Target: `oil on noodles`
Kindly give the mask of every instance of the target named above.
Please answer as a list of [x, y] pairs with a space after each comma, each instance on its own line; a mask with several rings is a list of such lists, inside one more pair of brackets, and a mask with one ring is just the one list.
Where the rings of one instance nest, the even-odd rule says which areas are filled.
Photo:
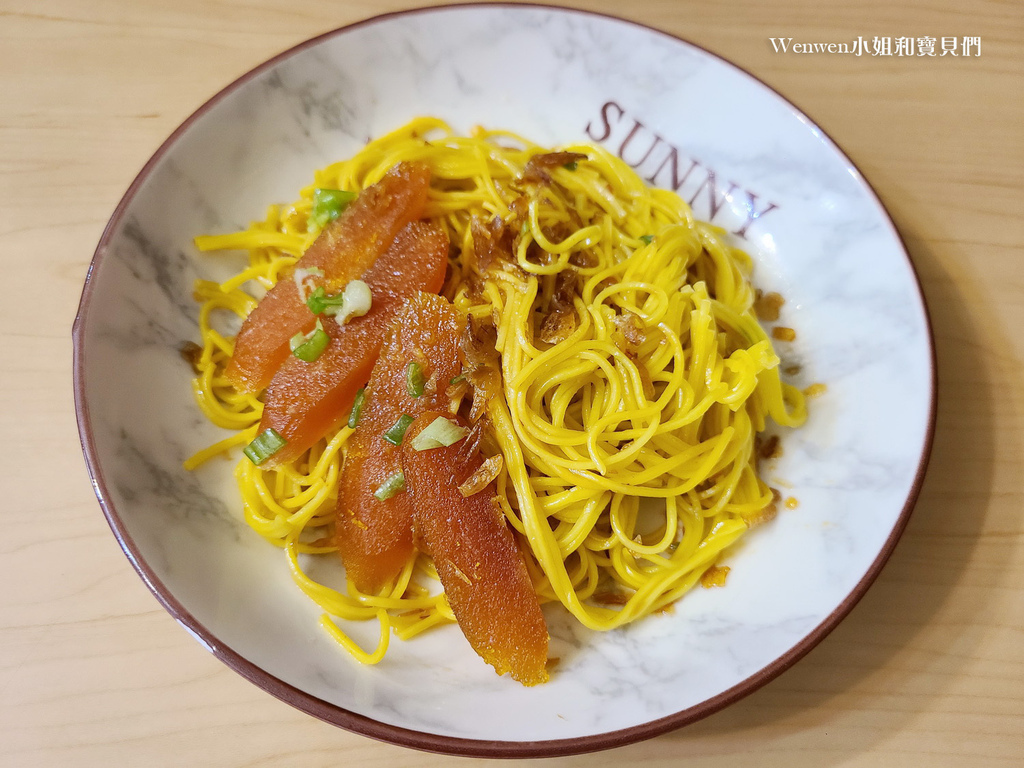
[[[688, 206], [675, 193], [650, 188], [623, 162], [596, 145], [565, 146], [560, 156], [509, 133], [476, 129], [470, 137], [457, 136], [442, 121], [423, 117], [365, 146], [354, 157], [321, 170], [293, 205], [271, 206], [265, 219], [240, 233], [196, 238], [200, 250], [246, 250], [249, 266], [222, 284], [200, 281], [196, 285], [202, 345], [193, 354], [195, 398], [206, 417], [232, 435], [190, 458], [189, 469], [254, 439], [263, 407], [258, 397], [237, 391], [223, 374], [234, 342], [215, 318], [227, 311], [243, 319], [257, 303], [251, 287], [266, 289], [283, 277], [318, 234], [306, 229], [315, 187], [360, 192], [401, 161], [420, 161], [431, 168], [432, 182], [426, 216], [446, 229], [453, 247], [444, 295], [471, 318], [494, 320], [502, 376], [499, 394], [488, 401], [487, 416], [504, 465], [496, 481], [501, 508], [519, 540], [541, 601], [560, 603], [586, 627], [609, 630], [668, 607], [692, 587], [773, 503], [773, 493], [758, 475], [755, 441], [769, 418], [782, 427], [799, 426], [805, 418], [804, 395], [779, 377], [779, 358], [755, 315], [750, 258], [727, 243], [720, 229], [695, 220]], [[392, 630], [403, 640], [454, 618], [427, 557], [420, 554], [382, 595], [361, 594], [352, 584], [320, 584], [304, 572], [305, 556], [334, 556], [333, 524], [337, 487], [350, 430], [346, 426], [291, 463], [264, 471], [243, 457], [235, 471], [248, 525], [284, 551], [297, 585], [324, 609], [322, 625], [359, 660], [372, 664], [384, 657]], [[512, 236], [509, 258], [483, 266], [480, 232], [502, 226]], [[371, 652], [358, 647], [335, 621], [378, 620], [381, 640]], [[529, 160], [544, 155], [570, 160], [539, 166]]]

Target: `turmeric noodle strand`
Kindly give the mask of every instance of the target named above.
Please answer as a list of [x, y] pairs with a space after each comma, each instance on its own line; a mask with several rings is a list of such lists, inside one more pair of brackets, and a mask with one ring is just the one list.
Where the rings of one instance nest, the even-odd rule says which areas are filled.
[[[263, 409], [258, 398], [235, 390], [224, 375], [234, 342], [218, 323], [227, 317], [245, 318], [264, 291], [285, 276], [318, 233], [308, 221], [316, 187], [360, 192], [402, 160], [424, 161], [433, 173], [426, 214], [446, 230], [455, 249], [445, 294], [463, 312], [481, 322], [495, 322], [502, 386], [486, 404], [489, 424], [504, 463], [497, 479], [500, 506], [517, 538], [542, 601], [555, 600], [591, 630], [610, 630], [664, 609], [684, 595], [773, 503], [773, 494], [758, 474], [755, 440], [770, 419], [782, 427], [798, 427], [806, 417], [803, 394], [779, 378], [779, 357], [754, 314], [750, 256], [731, 246], [719, 229], [695, 220], [688, 206], [675, 193], [649, 188], [624, 162], [598, 146], [567, 146], [587, 159], [553, 164], [542, 157], [551, 152], [509, 132], [477, 129], [462, 137], [437, 118], [419, 118], [367, 144], [351, 158], [314, 172], [314, 182], [290, 205], [268, 207], [267, 216], [242, 232], [196, 237], [199, 250], [247, 250], [249, 265], [223, 282], [198, 281], [201, 351], [195, 355], [194, 395], [205, 417], [230, 433], [185, 462], [191, 470], [252, 440]], [[245, 519], [256, 532], [283, 550], [295, 584], [321, 607], [323, 629], [361, 663], [374, 664], [385, 658], [392, 630], [403, 640], [454, 619], [428, 557], [416, 556], [396, 583], [378, 595], [362, 595], [340, 577], [332, 586], [306, 573], [312, 558], [337, 558], [332, 517], [349, 427], [334, 432], [292, 463], [265, 472], [242, 458], [235, 471]], [[337, 622], [377, 620], [380, 640], [371, 651], [359, 647]]]

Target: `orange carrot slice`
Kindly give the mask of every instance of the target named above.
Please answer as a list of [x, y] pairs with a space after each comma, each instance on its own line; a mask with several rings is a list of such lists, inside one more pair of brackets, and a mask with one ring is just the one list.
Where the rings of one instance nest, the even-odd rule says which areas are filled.
[[[427, 410], [442, 410], [446, 404], [445, 392], [450, 381], [461, 370], [458, 354], [463, 321], [455, 308], [441, 296], [421, 293], [408, 300], [396, 314], [372, 373], [358, 425], [348, 441], [345, 463], [340, 481], [336, 523], [337, 540], [348, 578], [364, 593], [377, 593], [396, 578], [415, 553], [412, 538], [412, 507], [407, 493], [398, 492], [388, 498], [380, 498], [382, 486], [401, 471], [401, 450], [383, 437], [404, 415], [415, 416]], [[426, 382], [420, 397], [410, 394], [408, 378], [409, 363], [418, 364]]]
[[388, 249], [362, 277], [372, 292], [372, 304], [368, 313], [340, 325], [333, 318], [321, 315], [320, 320], [330, 339], [328, 346], [316, 360], [307, 363], [291, 354], [274, 376], [264, 398], [264, 408], [259, 432], [272, 428], [288, 442], [261, 465], [271, 467], [294, 459], [348, 418], [357, 391], [369, 378], [388, 327], [407, 298], [421, 290], [435, 292], [442, 286], [447, 264], [448, 237], [437, 225], [414, 221], [403, 229]]
[[548, 634], [540, 604], [519, 549], [496, 502], [494, 483], [466, 498], [458, 488], [483, 463], [475, 442], [468, 437], [451, 445], [416, 451], [416, 436], [440, 416], [456, 421], [449, 413], [426, 412], [412, 423], [403, 442], [402, 463], [407, 493], [414, 505], [414, 529], [418, 545], [431, 555], [453, 613], [472, 648], [500, 674], [507, 673], [526, 686], [547, 681]]
[[[399, 231], [410, 222], [421, 218], [427, 198], [430, 176], [429, 168], [420, 163], [399, 163], [377, 183], [364, 190], [335, 221], [329, 223], [297, 263], [295, 269], [315, 268], [323, 271], [323, 276], [309, 277], [311, 287], [322, 286], [331, 294], [363, 274], [392, 242]], [[266, 387], [277, 370], [290, 354], [289, 341], [297, 332], [307, 333], [313, 329], [316, 319], [308, 308], [289, 272], [272, 288], [245, 320], [235, 341], [234, 353], [226, 371], [227, 376], [238, 389], [248, 392], [258, 392]]]

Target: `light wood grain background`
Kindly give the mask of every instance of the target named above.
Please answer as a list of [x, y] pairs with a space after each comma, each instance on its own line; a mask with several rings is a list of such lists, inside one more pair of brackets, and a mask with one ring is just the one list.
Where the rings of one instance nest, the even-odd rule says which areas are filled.
[[[881, 578], [839, 628], [792, 670], [727, 710], [669, 735], [606, 753], [547, 761], [559, 765], [815, 766], [1007, 766], [1024, 764], [1024, 509], [1022, 432], [1024, 405], [1024, 216], [1024, 10], [1014, 0], [860, 1], [842, 6], [810, 0], [709, 2], [658, 0], [566, 2], [640, 21], [699, 43], [757, 75], [810, 115], [848, 152], [880, 194], [909, 246], [930, 306], [938, 351], [940, 395], [937, 431], [930, 471], [910, 526]], [[106, 220], [141, 166], [174, 128], [217, 90], [265, 59], [320, 32], [417, 2], [220, 0], [0, 0], [0, 255], [7, 281], [0, 299], [0, 721], [0, 766], [442, 766], [456, 760], [378, 743], [313, 720], [257, 689], [209, 655], [160, 608], [117, 547], [94, 498], [80, 452], [72, 402], [70, 330], [85, 273]], [[768, 36], [835, 42], [859, 36], [981, 36], [981, 56], [953, 60], [773, 54]]]

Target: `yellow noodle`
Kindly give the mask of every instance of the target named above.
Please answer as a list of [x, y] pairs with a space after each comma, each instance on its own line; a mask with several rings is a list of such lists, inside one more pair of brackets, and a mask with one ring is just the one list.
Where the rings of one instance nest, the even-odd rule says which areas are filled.
[[[547, 151], [510, 132], [479, 129], [461, 137], [436, 118], [420, 118], [370, 143], [351, 158], [314, 172], [312, 182], [290, 206], [269, 206], [266, 217], [242, 232], [196, 238], [200, 250], [248, 250], [249, 265], [222, 283], [197, 282], [201, 344], [193, 390], [203, 414], [232, 434], [188, 459], [189, 469], [252, 439], [262, 413], [258, 398], [236, 391], [223, 375], [234, 343], [212, 320], [225, 316], [243, 317], [316, 238], [307, 221], [317, 186], [360, 192], [404, 159], [425, 162], [433, 174], [426, 214], [446, 230], [457, 252], [444, 293], [466, 314], [496, 320], [504, 390], [486, 407], [505, 464], [496, 482], [499, 504], [520, 543], [541, 600], [559, 602], [588, 628], [607, 631], [665, 608], [684, 595], [774, 502], [772, 492], [757, 474], [755, 440], [770, 419], [780, 426], [799, 426], [805, 419], [804, 394], [779, 378], [779, 357], [754, 314], [751, 257], [731, 246], [721, 229], [695, 220], [687, 204], [670, 191], [650, 189], [625, 163], [602, 148], [576, 144], [562, 149], [587, 155], [574, 166], [548, 168], [551, 184], [525, 184], [520, 178], [530, 158]], [[350, 584], [322, 585], [304, 572], [303, 557], [336, 557], [332, 518], [349, 430], [345, 427], [285, 467], [263, 471], [242, 458], [235, 471], [245, 519], [255, 531], [283, 549], [296, 585], [325, 611], [321, 624], [347, 651], [364, 664], [383, 659], [392, 630], [403, 640], [454, 619], [428, 558], [418, 555], [381, 595], [362, 595]], [[487, 223], [498, 216], [516, 227], [514, 254], [481, 276], [474, 273], [472, 221]], [[570, 333], [556, 341], [543, 341], [540, 331], [562, 273], [570, 270], [580, 280]], [[378, 620], [382, 634], [375, 650], [363, 651], [334, 621]], [[629, 341], [620, 324], [632, 326], [643, 339]]]

